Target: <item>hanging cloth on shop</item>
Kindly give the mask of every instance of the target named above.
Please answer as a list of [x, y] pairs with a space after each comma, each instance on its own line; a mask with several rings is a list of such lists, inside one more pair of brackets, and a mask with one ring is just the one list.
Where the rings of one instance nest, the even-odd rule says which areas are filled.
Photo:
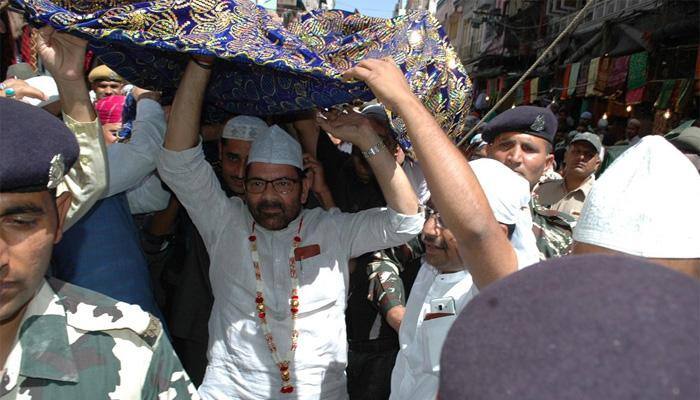
[[590, 63], [582, 63], [579, 73], [578, 81], [576, 86], [575, 95], [577, 97], [585, 97], [588, 79], [588, 70], [590, 66]]
[[531, 98], [531, 80], [528, 80], [524, 82], [523, 87], [523, 104], [530, 104], [532, 99]]
[[574, 96], [576, 92], [576, 88], [578, 80], [580, 67], [582, 66], [580, 62], [575, 63], [571, 64], [571, 68], [569, 76], [569, 82], [567, 90], [569, 98]]
[[539, 78], [535, 78], [530, 81], [530, 94], [531, 98], [530, 99], [530, 103], [534, 103], [537, 99], [538, 98], [539, 82], [540, 78], [538, 77]]
[[629, 65], [630, 56], [622, 56], [614, 59], [610, 75], [608, 80], [607, 89], [607, 94], [620, 94], [624, 91]]
[[670, 107], [674, 112], [678, 113], [682, 112], [682, 110], [686, 97], [690, 91], [690, 80], [686, 79], [679, 79], [677, 80], [670, 98]]
[[641, 103], [644, 95], [644, 91], [647, 78], [648, 52], [641, 52], [631, 55], [629, 63], [629, 74], [627, 84], [627, 91], [625, 103], [628, 104], [636, 104]]
[[612, 66], [612, 59], [608, 57], [600, 59], [599, 63], [598, 74], [595, 83], [594, 90], [602, 95], [607, 92], [607, 87], [610, 74]]
[[601, 59], [600, 57], [596, 57], [590, 61], [588, 69], [587, 84], [586, 83], [585, 95], [586, 97], [591, 96], [597, 96], [601, 94], [601, 93], [595, 90], [595, 88], [597, 81], [599, 67], [599, 63]]
[[676, 84], [676, 80], [664, 80], [657, 99], [654, 104], [656, 108], [661, 109], [665, 109], [669, 108], [670, 100]]
[[569, 94], [568, 93], [570, 78], [572, 70], [572, 65], [567, 63], [563, 77], [562, 85], [563, 85], [562, 89], [561, 98], [563, 100], [565, 100], [569, 98]]

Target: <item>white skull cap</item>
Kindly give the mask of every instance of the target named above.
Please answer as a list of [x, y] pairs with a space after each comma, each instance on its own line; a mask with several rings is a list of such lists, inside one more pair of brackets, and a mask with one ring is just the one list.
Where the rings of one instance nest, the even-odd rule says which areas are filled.
[[700, 202], [700, 175], [688, 159], [662, 136], [646, 136], [622, 154], [595, 182], [584, 204], [580, 218], [573, 232], [573, 239], [577, 242], [594, 245], [633, 255], [650, 258], [700, 258]]
[[240, 115], [229, 119], [223, 129], [222, 138], [227, 139], [231, 139], [247, 141], [254, 141], [258, 135], [268, 129], [268, 125], [261, 119], [254, 116]]
[[285, 131], [277, 125], [272, 125], [258, 135], [252, 144], [247, 164], [255, 162], [285, 165], [290, 165], [303, 170], [302, 151], [300, 144]]

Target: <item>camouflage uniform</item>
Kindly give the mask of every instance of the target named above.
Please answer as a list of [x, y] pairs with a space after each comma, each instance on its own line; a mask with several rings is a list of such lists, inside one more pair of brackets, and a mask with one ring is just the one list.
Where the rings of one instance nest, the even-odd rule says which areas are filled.
[[348, 393], [350, 399], [387, 399], [390, 394], [391, 375], [399, 348], [398, 334], [386, 321], [387, 312], [397, 306], [405, 306], [407, 296], [420, 267], [420, 258], [423, 253], [420, 240], [415, 238], [406, 244], [366, 254], [357, 259], [357, 269], [351, 276], [351, 293], [346, 314], [347, 318], [349, 345], [347, 374], [348, 380]]
[[12, 348], [0, 377], [0, 399], [50, 399], [55, 400], [104, 399], [199, 399], [197, 392], [184, 371], [157, 319], [136, 306], [116, 301], [94, 292], [54, 279], [47, 279], [29, 304], [19, 329], [18, 338]]
[[368, 300], [374, 304], [384, 317], [391, 308], [398, 305], [405, 306], [407, 295], [404, 285], [405, 279], [409, 289], [420, 267], [420, 259], [424, 252], [420, 239], [416, 237], [404, 245], [382, 250], [373, 254], [373, 258], [367, 265], [367, 271], [369, 282]]
[[530, 205], [533, 223], [533, 231], [535, 236], [540, 258], [542, 260], [559, 257], [569, 254], [572, 249], [572, 231], [576, 221], [571, 215], [559, 211], [548, 209], [540, 205], [537, 201], [536, 196], [533, 195]]

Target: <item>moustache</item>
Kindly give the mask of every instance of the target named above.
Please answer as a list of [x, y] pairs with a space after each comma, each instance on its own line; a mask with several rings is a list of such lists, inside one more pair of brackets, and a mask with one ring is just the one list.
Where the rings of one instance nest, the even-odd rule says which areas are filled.
[[271, 208], [276, 208], [282, 211], [284, 210], [282, 203], [276, 201], [264, 200], [259, 203], [258, 203], [256, 207], [256, 211], [259, 213], [263, 213], [266, 212], [262, 209], [266, 208], [270, 209]]

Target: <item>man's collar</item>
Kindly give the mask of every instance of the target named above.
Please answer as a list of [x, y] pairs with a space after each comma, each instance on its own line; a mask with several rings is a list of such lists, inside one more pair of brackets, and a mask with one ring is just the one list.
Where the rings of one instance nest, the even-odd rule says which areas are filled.
[[44, 279], [38, 292], [30, 302], [20, 327], [19, 338], [19, 344], [21, 348], [21, 361], [19, 375], [27, 377], [68, 382], [78, 382], [78, 369], [68, 339], [66, 317], [64, 308], [58, 303], [58, 297]]
[[563, 188], [565, 193], [572, 193], [578, 191], [582, 191], [586, 196], [590, 190], [595, 179], [595, 173], [593, 173], [588, 177], [576, 188], [572, 190], [568, 190], [566, 186], [566, 177], [561, 180], [562, 189]]

